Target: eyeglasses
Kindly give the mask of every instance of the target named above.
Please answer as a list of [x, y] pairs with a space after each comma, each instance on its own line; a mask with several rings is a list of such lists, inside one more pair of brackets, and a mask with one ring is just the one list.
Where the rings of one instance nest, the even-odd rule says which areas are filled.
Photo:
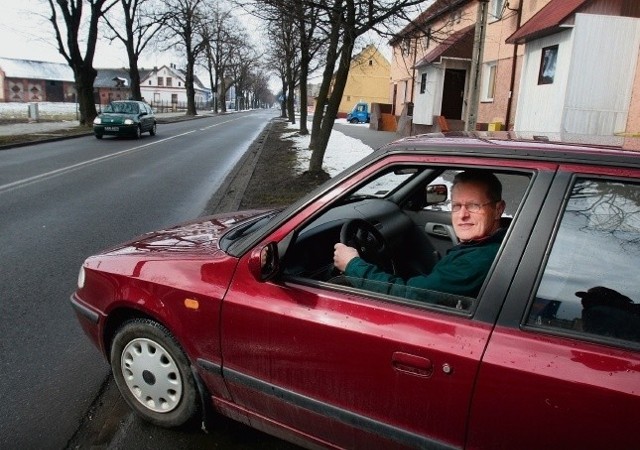
[[451, 203], [451, 212], [459, 212], [463, 206], [465, 207], [468, 212], [472, 213], [476, 213], [480, 211], [483, 207], [489, 204], [495, 203], [494, 201], [490, 201], [485, 203], [468, 203], [464, 204], [460, 203]]

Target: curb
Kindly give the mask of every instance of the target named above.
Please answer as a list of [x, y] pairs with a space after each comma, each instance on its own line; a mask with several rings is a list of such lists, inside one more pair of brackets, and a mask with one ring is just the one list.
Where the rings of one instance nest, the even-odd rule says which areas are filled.
[[227, 212], [234, 212], [239, 209], [241, 202], [250, 180], [254, 172], [268, 136], [275, 121], [280, 119], [271, 119], [260, 134], [252, 143], [249, 148], [227, 176], [212, 198], [210, 199], [201, 215], [204, 216]]

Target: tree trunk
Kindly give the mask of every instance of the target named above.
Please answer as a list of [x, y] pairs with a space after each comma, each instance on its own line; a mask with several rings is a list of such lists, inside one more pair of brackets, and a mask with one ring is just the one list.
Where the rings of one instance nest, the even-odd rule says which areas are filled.
[[195, 62], [192, 55], [188, 55], [187, 59], [187, 63], [185, 80], [185, 84], [187, 100], [187, 107], [186, 116], [193, 116], [197, 115], [195, 101], [194, 76], [194, 70]]
[[129, 56], [129, 72], [131, 87], [131, 95], [132, 99], [137, 100], [143, 100], [141, 93], [140, 84], [140, 76], [137, 57], [133, 57]]
[[92, 126], [94, 120], [97, 115], [94, 96], [93, 87], [94, 82], [98, 72], [92, 67], [85, 68], [84, 66], [74, 68], [74, 74], [78, 98], [80, 117], [80, 125], [85, 126]]
[[321, 123], [317, 131], [315, 127], [312, 135], [314, 143], [310, 159], [309, 172], [314, 173], [322, 171], [322, 163], [330, 137], [347, 81], [354, 44], [354, 40], [347, 35], [344, 38], [340, 60], [334, 79], [333, 89], [327, 99], [326, 106]]
[[282, 94], [283, 98], [281, 102], [281, 117], [283, 118], [287, 118], [287, 111], [286, 107], [287, 91], [285, 79], [284, 78], [280, 81], [282, 81]]
[[289, 80], [288, 84], [287, 103], [287, 108], [289, 119], [290, 124], [296, 124], [295, 115], [295, 83], [293, 80]]

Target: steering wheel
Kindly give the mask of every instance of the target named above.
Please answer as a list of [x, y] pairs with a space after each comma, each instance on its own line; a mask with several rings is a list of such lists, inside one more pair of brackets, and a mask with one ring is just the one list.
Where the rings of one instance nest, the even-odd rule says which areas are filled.
[[366, 261], [376, 265], [386, 272], [394, 273], [394, 265], [388, 249], [388, 246], [384, 237], [378, 229], [368, 221], [361, 219], [352, 219], [343, 224], [340, 233], [340, 242], [344, 244], [357, 249], [360, 256]]

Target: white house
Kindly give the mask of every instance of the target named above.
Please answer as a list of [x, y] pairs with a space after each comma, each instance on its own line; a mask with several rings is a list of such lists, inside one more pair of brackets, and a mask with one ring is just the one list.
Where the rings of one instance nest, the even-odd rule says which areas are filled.
[[[163, 66], [159, 68], [155, 68], [147, 73], [141, 80], [140, 85], [142, 97], [150, 104], [155, 107], [162, 105], [168, 106], [179, 105], [185, 105], [187, 101], [184, 71], [177, 68], [174, 63], [169, 66]], [[202, 104], [210, 100], [211, 91], [202, 85], [199, 79], [196, 77], [194, 84], [196, 104]]]
[[515, 129], [524, 132], [550, 132], [575, 134], [610, 135], [626, 131], [640, 44], [640, 18], [590, 14], [575, 14], [575, 21], [560, 29], [555, 33], [527, 41], [520, 85], [520, 95], [516, 114]]

